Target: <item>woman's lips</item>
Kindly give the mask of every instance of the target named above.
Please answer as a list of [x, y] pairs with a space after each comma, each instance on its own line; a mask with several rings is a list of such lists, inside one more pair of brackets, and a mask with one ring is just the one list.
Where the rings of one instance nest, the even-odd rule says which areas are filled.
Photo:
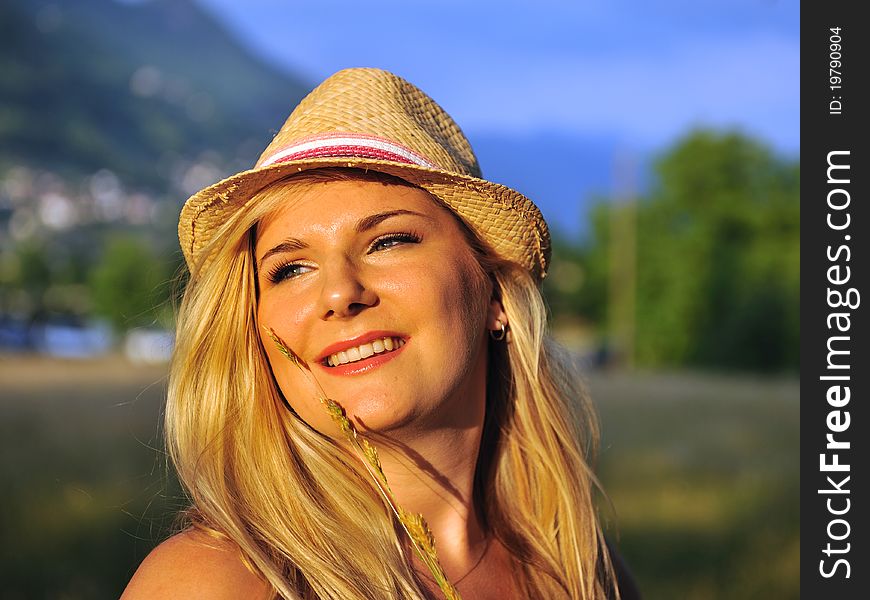
[[[372, 370], [391, 360], [401, 353], [407, 343], [404, 338], [387, 336], [388, 337], [378, 339], [334, 353], [318, 363], [326, 372], [332, 375], [348, 375], [364, 373]], [[388, 348], [392, 345], [392, 350]], [[336, 362], [340, 364], [332, 364]]]
[[328, 366], [333, 367], [339, 366], [343, 364], [353, 363], [370, 357], [374, 355], [395, 351], [405, 344], [404, 340], [400, 337], [393, 337], [389, 336], [376, 339], [372, 341], [344, 349], [329, 355], [324, 361]]
[[332, 344], [323, 349], [315, 361], [326, 365], [329, 358], [334, 355], [342, 351], [346, 352], [355, 347], [359, 347], [366, 344], [371, 344], [377, 340], [383, 341], [386, 338], [392, 338], [394, 343], [399, 339], [407, 341], [407, 337], [396, 331], [382, 330], [372, 330], [350, 338]]

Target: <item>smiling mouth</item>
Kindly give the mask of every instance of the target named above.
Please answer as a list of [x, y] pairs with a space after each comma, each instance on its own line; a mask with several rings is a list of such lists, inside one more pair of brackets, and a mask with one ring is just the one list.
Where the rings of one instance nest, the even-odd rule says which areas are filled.
[[328, 367], [333, 367], [358, 362], [375, 355], [386, 354], [397, 350], [405, 345], [405, 340], [399, 337], [383, 337], [375, 340], [371, 342], [359, 345], [330, 355], [323, 360], [323, 364]]

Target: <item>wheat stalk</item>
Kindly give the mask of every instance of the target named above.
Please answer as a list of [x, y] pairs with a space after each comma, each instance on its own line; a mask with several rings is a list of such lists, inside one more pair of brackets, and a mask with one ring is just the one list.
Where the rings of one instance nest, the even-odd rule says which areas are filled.
[[361, 436], [341, 405], [328, 397], [306, 363], [285, 344], [270, 327], [265, 329], [282, 354], [298, 367], [309, 382], [317, 391], [319, 401], [323, 405], [333, 421], [345, 436], [366, 470], [372, 478], [383, 499], [401, 524], [419, 557], [429, 570], [447, 600], [461, 600], [458, 592], [446, 577], [437, 557], [434, 537], [422, 514], [407, 513], [395, 500], [380, 462], [377, 450], [367, 439]]

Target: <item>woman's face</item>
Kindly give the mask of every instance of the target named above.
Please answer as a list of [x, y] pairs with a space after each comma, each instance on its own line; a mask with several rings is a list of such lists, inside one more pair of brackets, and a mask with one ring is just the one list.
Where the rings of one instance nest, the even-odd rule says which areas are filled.
[[283, 342], [306, 362], [328, 396], [341, 404], [361, 428], [387, 433], [478, 426], [484, 415], [487, 329], [497, 329], [496, 318], [504, 318], [499, 302], [491, 300], [491, 285], [476, 260], [455, 218], [421, 189], [355, 180], [301, 185], [285, 203], [258, 224], [255, 253], [259, 289], [258, 316], [261, 337], [277, 382], [287, 400], [304, 421], [327, 435], [337, 436], [337, 430], [317, 398], [317, 391], [295, 365], [281, 354], [265, 329], [270, 327]]

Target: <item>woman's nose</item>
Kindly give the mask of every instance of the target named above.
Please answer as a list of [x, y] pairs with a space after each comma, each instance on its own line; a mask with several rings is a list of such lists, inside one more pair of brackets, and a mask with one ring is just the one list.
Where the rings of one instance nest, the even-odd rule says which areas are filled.
[[377, 304], [378, 296], [370, 286], [365, 285], [358, 268], [348, 260], [341, 260], [329, 265], [322, 266], [323, 278], [323, 287], [321, 291], [321, 319], [345, 318], [357, 315], [364, 310]]

